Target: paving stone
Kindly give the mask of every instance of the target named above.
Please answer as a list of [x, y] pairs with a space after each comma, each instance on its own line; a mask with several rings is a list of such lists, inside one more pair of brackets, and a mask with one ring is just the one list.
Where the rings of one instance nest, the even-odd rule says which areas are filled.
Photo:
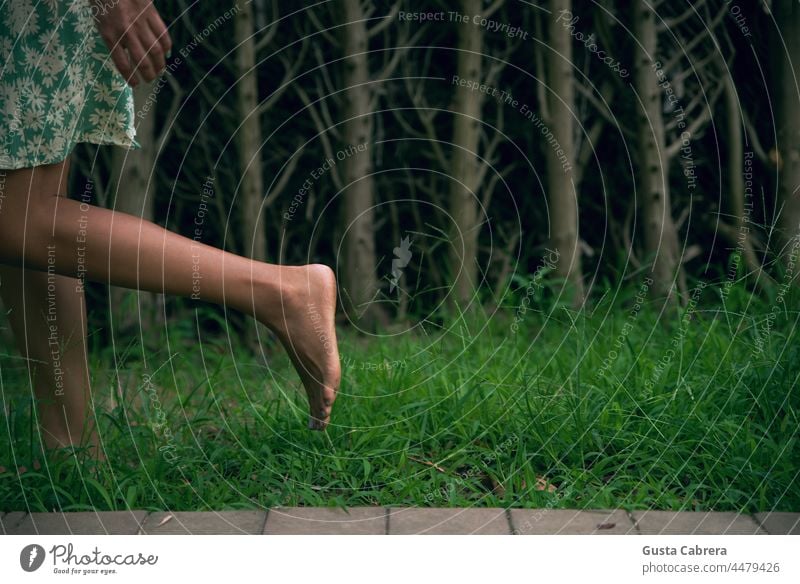
[[25, 512], [12, 512], [3, 514], [0, 518], [0, 533], [7, 535], [11, 534], [10, 530], [14, 529], [24, 518], [26, 514]]
[[450, 535], [466, 534], [499, 535], [509, 535], [511, 532], [505, 509], [490, 508], [448, 509], [444, 508], [392, 508], [389, 514], [389, 535], [423, 534]]
[[122, 511], [118, 512], [80, 512], [58, 513], [36, 513], [28, 514], [14, 527], [10, 529], [9, 534], [20, 535], [81, 535], [100, 534], [123, 535], [135, 535], [141, 522], [146, 515], [146, 511]]
[[[0, 513], [0, 533], [9, 535], [130, 534], [255, 534], [345, 534], [379, 535], [386, 532], [387, 514], [390, 534], [509, 534], [511, 529], [520, 534], [791, 534], [800, 535], [800, 513], [773, 512], [756, 514], [755, 518], [739, 513], [647, 511], [632, 512], [636, 527], [624, 510], [585, 511], [541, 509], [512, 509], [510, 527], [504, 509], [451, 509], [359, 507], [350, 509], [297, 507], [273, 509], [269, 511], [251, 511], [148, 513], [144, 511], [110, 512], [38, 513], [29, 514], [22, 512]], [[160, 525], [168, 515], [172, 518]]]
[[800, 535], [800, 513], [778, 512], [769, 512], [767, 513], [757, 513], [755, 517], [757, 521], [766, 532], [775, 535]]
[[635, 528], [626, 511], [622, 510], [586, 510], [540, 509], [511, 509], [511, 523], [515, 534], [524, 535], [559, 534], [604, 534], [615, 535], [636, 534]]
[[386, 531], [386, 509], [382, 507], [354, 507], [346, 510], [338, 508], [283, 507], [270, 509], [265, 526], [264, 533], [270, 535], [383, 535]]
[[266, 512], [257, 510], [239, 510], [235, 511], [205, 512], [160, 512], [148, 514], [138, 533], [148, 535], [218, 534], [222, 535], [235, 534], [239, 535], [248, 534], [260, 534], [265, 522]]
[[633, 511], [635, 522], [640, 532], [647, 535], [656, 534], [686, 535], [695, 534], [700, 535], [745, 534], [766, 534], [751, 516], [732, 512], [683, 512], [661, 511]]

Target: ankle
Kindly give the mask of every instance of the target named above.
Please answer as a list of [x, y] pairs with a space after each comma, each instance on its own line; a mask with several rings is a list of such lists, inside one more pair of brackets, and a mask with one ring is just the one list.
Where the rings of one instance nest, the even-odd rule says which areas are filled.
[[293, 278], [288, 277], [290, 268], [268, 264], [257, 264], [252, 271], [252, 276], [243, 285], [245, 301], [244, 312], [268, 327], [275, 330], [285, 318], [285, 314], [291, 309], [290, 305], [295, 295], [295, 288]]

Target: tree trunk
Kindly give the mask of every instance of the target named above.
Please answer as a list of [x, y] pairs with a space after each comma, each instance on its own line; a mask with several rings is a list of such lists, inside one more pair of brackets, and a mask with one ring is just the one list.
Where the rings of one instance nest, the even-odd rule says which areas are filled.
[[255, 45], [253, 33], [253, 7], [251, 2], [240, 1], [238, 11], [235, 17], [235, 32], [237, 47], [237, 101], [241, 124], [237, 134], [241, 180], [240, 186], [243, 254], [253, 259], [261, 261], [266, 260], [266, 235], [264, 223], [264, 211], [262, 207], [264, 196], [261, 149], [262, 138], [258, 108], [259, 101], [257, 79]]
[[[746, 168], [742, 134], [743, 123], [738, 96], [733, 80], [729, 75], [724, 78], [725, 90], [725, 99], [727, 118], [727, 135], [729, 178], [730, 182], [727, 205], [727, 210], [732, 220], [732, 226], [722, 225], [720, 232], [735, 248], [740, 254], [750, 272], [755, 276], [759, 286], [763, 286], [766, 273], [762, 271], [762, 266], [754, 250], [751, 239], [749, 221], [746, 216], [753, 212], [754, 203], [752, 190], [746, 202], [744, 174]], [[745, 214], [745, 205], [749, 213]]]
[[[477, 155], [480, 135], [480, 124], [483, 101], [481, 92], [471, 91], [466, 87], [456, 86], [453, 107], [453, 141], [449, 201], [450, 213], [454, 221], [449, 263], [452, 286], [451, 299], [463, 312], [471, 302], [478, 285], [478, 192], [480, 188], [478, 182], [480, 162]], [[471, 24], [458, 24], [458, 41], [457, 74], [459, 78], [478, 83], [482, 82], [482, 61], [483, 29]], [[460, 12], [466, 15], [476, 15], [481, 13], [481, 0], [460, 0]]]
[[552, 0], [551, 16], [549, 28], [549, 42], [547, 80], [550, 89], [548, 109], [549, 118], [547, 122], [559, 147], [556, 151], [549, 143], [544, 146], [547, 162], [547, 181], [550, 204], [550, 227], [551, 231], [550, 246], [558, 252], [555, 274], [566, 281], [571, 289], [568, 293], [572, 298], [573, 306], [578, 307], [584, 302], [584, 291], [578, 228], [577, 183], [573, 174], [575, 160], [573, 136], [574, 81], [572, 67], [572, 40], [568, 28], [557, 22], [555, 16], [563, 11], [571, 12], [571, 0]]
[[377, 267], [374, 233], [374, 210], [375, 200], [372, 157], [373, 121], [373, 91], [369, 84], [370, 78], [367, 54], [367, 32], [364, 13], [359, 0], [340, 0], [345, 26], [340, 30], [345, 58], [343, 79], [344, 95], [343, 160], [335, 160], [334, 164], [341, 165], [344, 182], [343, 202], [344, 234], [342, 245], [343, 256], [338, 260], [342, 272], [340, 297], [349, 319], [360, 329], [373, 330], [378, 322], [384, 323], [383, 313], [376, 302], [378, 298]]
[[643, 0], [636, 0], [633, 18], [634, 33], [638, 42], [634, 43], [636, 52], [635, 77], [635, 87], [644, 108], [638, 112], [637, 129], [639, 146], [638, 193], [641, 202], [644, 236], [645, 254], [652, 262], [652, 296], [671, 304], [676, 302], [675, 282], [680, 270], [677, 233], [671, 214], [670, 196], [668, 182], [668, 159], [665, 155], [665, 132], [662, 114], [662, 97], [656, 74], [652, 66], [657, 52], [657, 35], [654, 13]]
[[[136, 149], [113, 148], [112, 154], [110, 182], [113, 196], [113, 209], [151, 221], [155, 219], [154, 208], [155, 184], [154, 169], [157, 152], [155, 127], [156, 103], [142, 117], [136, 116], [136, 139], [142, 148]], [[156, 324], [163, 305], [163, 296], [147, 292], [111, 287], [109, 291], [112, 329], [118, 334], [134, 331], [138, 326], [143, 331], [149, 330]], [[140, 83], [133, 91], [137, 113], [152, 91], [152, 84]]]
[[793, 247], [800, 232], [800, 97], [798, 93], [798, 79], [800, 79], [800, 7], [795, 1], [785, 0], [776, 0], [773, 4], [775, 12], [775, 18], [779, 25], [781, 36], [786, 46], [784, 50], [782, 43], [777, 43], [779, 66], [775, 93], [778, 97], [777, 128], [777, 147], [780, 163], [778, 182], [779, 208], [782, 207], [779, 222], [779, 242], [784, 263], [794, 262], [797, 274], [797, 252], [793, 252]]

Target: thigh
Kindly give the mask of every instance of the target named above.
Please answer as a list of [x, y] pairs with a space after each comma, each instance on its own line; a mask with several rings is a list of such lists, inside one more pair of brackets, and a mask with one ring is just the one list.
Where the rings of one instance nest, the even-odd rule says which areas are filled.
[[0, 214], [7, 205], [16, 205], [21, 201], [28, 202], [32, 197], [36, 198], [41, 195], [51, 195], [66, 196], [68, 189], [68, 176], [70, 168], [69, 159], [58, 163], [11, 170], [0, 169]]
[[45, 230], [55, 219], [52, 203], [53, 196], [66, 197], [68, 184], [69, 161], [65, 160], [60, 163], [13, 170], [0, 170], [0, 263], [11, 265], [19, 265], [19, 258], [13, 257], [12, 253], [3, 253], [13, 249], [22, 249], [22, 242], [33, 237], [32, 227], [41, 227]]
[[[38, 337], [38, 331], [48, 329], [46, 315], [50, 309], [58, 311], [60, 320], [70, 320], [70, 316], [83, 303], [83, 295], [76, 292], [80, 287], [77, 279], [46, 272], [26, 269], [18, 265], [0, 264], [0, 297], [13, 330], [21, 343], [20, 335], [26, 336], [30, 334]], [[9, 217], [13, 213], [20, 215], [10, 228], [24, 232], [26, 222], [25, 217], [36, 208], [42, 196], [53, 196], [66, 197], [67, 191], [69, 164], [68, 160], [61, 163], [16, 170], [0, 170], [0, 177], [5, 176], [5, 185], [0, 181], [0, 219], [4, 213]], [[0, 220], [0, 226], [7, 224]]]

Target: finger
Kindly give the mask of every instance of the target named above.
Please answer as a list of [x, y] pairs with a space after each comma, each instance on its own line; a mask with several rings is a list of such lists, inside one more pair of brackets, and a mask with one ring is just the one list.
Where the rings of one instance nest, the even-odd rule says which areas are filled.
[[159, 43], [165, 55], [169, 55], [172, 48], [172, 41], [167, 28], [157, 11], [153, 9], [150, 14], [148, 21], [151, 31]]
[[[143, 44], [139, 34], [130, 34], [127, 38], [126, 45], [129, 52], [134, 69], [146, 82], [152, 81], [157, 75], [160, 69], [156, 69], [156, 64], [152, 51], [145, 50], [144, 46], [152, 47], [152, 42]], [[135, 32], [140, 34], [140, 28]], [[146, 34], [150, 36], [149, 29]], [[161, 47], [158, 47], [159, 52]], [[163, 55], [161, 57], [163, 61]]]
[[140, 21], [141, 25], [139, 33], [139, 39], [146, 53], [146, 58], [150, 63], [153, 69], [153, 78], [157, 77], [165, 68], [165, 53], [156, 35], [155, 35], [146, 21]]
[[133, 87], [137, 84], [137, 81], [128, 54], [120, 44], [115, 45], [110, 54], [113, 62], [120, 74], [126, 79], [127, 83]]

